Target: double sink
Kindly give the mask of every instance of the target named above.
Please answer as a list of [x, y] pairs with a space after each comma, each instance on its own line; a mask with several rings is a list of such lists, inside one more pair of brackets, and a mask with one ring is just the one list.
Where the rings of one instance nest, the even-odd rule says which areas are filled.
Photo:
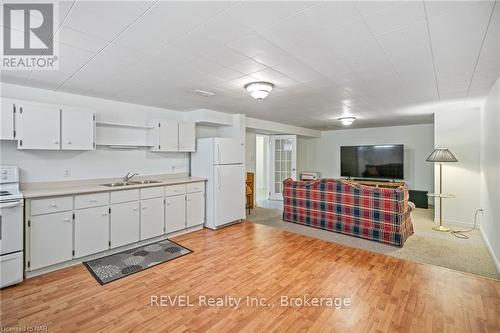
[[134, 185], [138, 185], [149, 184], [160, 183], [160, 181], [150, 180], [143, 180], [141, 181], [133, 181], [121, 182], [117, 182], [111, 183], [101, 184], [102, 186], [111, 187], [117, 187]]

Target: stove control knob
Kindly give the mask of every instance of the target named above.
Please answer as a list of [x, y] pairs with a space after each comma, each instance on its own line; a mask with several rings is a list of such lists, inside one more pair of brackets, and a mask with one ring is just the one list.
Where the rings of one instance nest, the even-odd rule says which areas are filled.
[[1, 179], [2, 178], [3, 179], [7, 179], [8, 178], [7, 175], [2, 175]]
[[3, 174], [7, 174], [8, 172], [8, 170], [5, 170], [5, 169], [0, 172]]

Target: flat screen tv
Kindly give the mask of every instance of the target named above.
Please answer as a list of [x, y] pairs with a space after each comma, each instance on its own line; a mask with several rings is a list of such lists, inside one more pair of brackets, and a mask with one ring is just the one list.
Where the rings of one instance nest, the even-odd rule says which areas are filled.
[[404, 144], [384, 144], [381, 145], [341, 146], [341, 177], [360, 178], [391, 179], [404, 179]]

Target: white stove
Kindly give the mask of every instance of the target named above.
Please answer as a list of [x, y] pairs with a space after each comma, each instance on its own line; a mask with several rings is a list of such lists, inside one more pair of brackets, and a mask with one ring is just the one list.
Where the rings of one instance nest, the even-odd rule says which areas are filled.
[[19, 190], [19, 172], [17, 166], [0, 166], [0, 288], [18, 283], [23, 280], [23, 198], [22, 194]]

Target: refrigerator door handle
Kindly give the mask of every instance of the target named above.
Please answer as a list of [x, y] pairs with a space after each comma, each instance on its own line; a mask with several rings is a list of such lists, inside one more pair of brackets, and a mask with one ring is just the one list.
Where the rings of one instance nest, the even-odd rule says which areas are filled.
[[221, 189], [220, 174], [220, 170], [221, 169], [217, 168], [217, 188], [220, 189]]
[[220, 146], [217, 142], [217, 149], [218, 159], [218, 163], [219, 165], [221, 160], [220, 151]]

